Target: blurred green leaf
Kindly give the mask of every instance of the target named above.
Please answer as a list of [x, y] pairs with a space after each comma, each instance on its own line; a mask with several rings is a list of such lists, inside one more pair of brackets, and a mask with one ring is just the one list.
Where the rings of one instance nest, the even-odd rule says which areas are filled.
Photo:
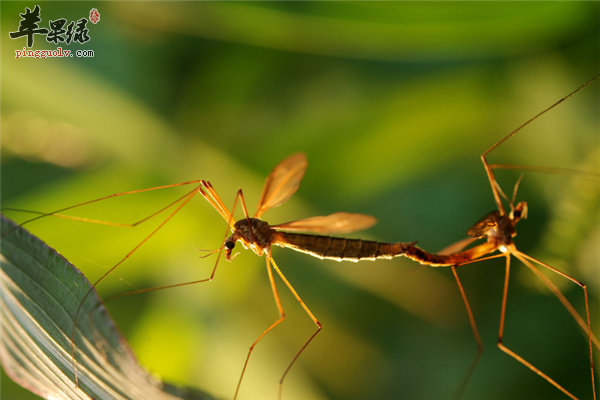
[[77, 374], [79, 385], [75, 386], [71, 349], [71, 332], [80, 300], [92, 288], [86, 278], [69, 262], [37, 238], [2, 215], [2, 250], [0, 283], [1, 287], [0, 307], [2, 326], [0, 357], [5, 372], [15, 381], [24, 387], [48, 399], [128, 399], [173, 399], [178, 398], [191, 399], [212, 398], [207, 395], [166, 386], [149, 375], [139, 364], [125, 340], [119, 333], [95, 291], [87, 297], [77, 320], [76, 344]]
[[[122, 19], [137, 24], [177, 33], [280, 50], [319, 55], [385, 61], [424, 62], [434, 59], [457, 60], [467, 57], [475, 59], [515, 55], [528, 52], [532, 47], [544, 47], [548, 37], [570, 33], [590, 20], [594, 6], [582, 3], [575, 7], [569, 4], [547, 2], [543, 4], [518, 9], [506, 4], [489, 2], [475, 8], [467, 2], [454, 2], [450, 5], [431, 4], [425, 5], [408, 2], [373, 3], [367, 2], [352, 2], [333, 5], [321, 2], [310, 4], [279, 4], [256, 2], [212, 2], [193, 5], [166, 3], [149, 3], [142, 9], [131, 3], [116, 3], [115, 9]], [[485, 33], [473, 36], [474, 31]], [[196, 11], [190, 13], [190, 6]]]

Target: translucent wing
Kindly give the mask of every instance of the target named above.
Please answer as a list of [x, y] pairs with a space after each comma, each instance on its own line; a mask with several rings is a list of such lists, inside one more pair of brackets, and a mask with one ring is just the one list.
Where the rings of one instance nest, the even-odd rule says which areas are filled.
[[366, 229], [374, 225], [377, 220], [373, 217], [368, 215], [340, 212], [325, 216], [319, 216], [272, 226], [273, 229], [297, 232], [311, 232], [323, 234], [342, 233], [347, 233]]
[[263, 191], [254, 217], [258, 218], [268, 210], [285, 202], [296, 192], [304, 175], [307, 165], [307, 161], [306, 156], [302, 153], [296, 153], [281, 161], [272, 171], [266, 179]]
[[447, 247], [436, 253], [438, 255], [450, 255], [461, 251], [470, 244], [475, 241], [479, 239], [479, 237], [471, 237], [464, 239], [454, 243]]
[[484, 236], [487, 231], [497, 226], [498, 226], [499, 215], [499, 211], [496, 210], [489, 213], [471, 227], [467, 232], [468, 235], [477, 238]]

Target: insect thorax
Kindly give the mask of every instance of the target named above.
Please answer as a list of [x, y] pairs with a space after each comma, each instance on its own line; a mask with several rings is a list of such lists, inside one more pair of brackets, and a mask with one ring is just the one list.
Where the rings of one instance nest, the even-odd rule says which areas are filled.
[[226, 241], [226, 246], [233, 248], [233, 246], [238, 239], [246, 248], [250, 247], [257, 251], [253, 248], [262, 249], [266, 248], [270, 244], [272, 235], [275, 231], [271, 229], [268, 223], [257, 218], [251, 218], [249, 219], [241, 219], [234, 224], [234, 232]]

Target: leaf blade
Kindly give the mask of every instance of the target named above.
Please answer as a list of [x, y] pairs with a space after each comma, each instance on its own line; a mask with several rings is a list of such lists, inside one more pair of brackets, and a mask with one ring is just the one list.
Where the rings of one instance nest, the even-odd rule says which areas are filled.
[[89, 281], [67, 260], [40, 240], [1, 215], [1, 227], [2, 235], [0, 263], [0, 310], [2, 334], [0, 338], [0, 360], [5, 371], [15, 382], [42, 397], [56, 399], [137, 399], [141, 398], [168, 399], [184, 398], [188, 399], [211, 398], [205, 394], [197, 391], [166, 386], [152, 378], [138, 363], [131, 349], [116, 327], [95, 291], [87, 297], [77, 321], [76, 334], [76, 354], [79, 385], [75, 385], [70, 340], [74, 319], [80, 300], [91, 287]]

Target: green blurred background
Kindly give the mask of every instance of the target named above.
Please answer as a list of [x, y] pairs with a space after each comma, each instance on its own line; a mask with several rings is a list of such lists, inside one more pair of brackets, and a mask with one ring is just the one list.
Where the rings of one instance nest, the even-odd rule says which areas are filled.
[[[98, 25], [88, 23], [90, 42], [61, 47], [94, 50], [94, 58], [14, 58], [26, 39], [11, 40], [7, 32], [18, 30], [19, 14], [37, 3], [3, 2], [2, 7], [2, 206], [50, 211], [113, 193], [199, 179], [210, 180], [228, 207], [241, 186], [250, 209], [254, 210], [266, 175], [283, 157], [302, 150], [310, 162], [300, 190], [288, 203], [263, 215], [272, 224], [340, 211], [373, 214], [380, 223], [357, 237], [387, 241], [418, 241], [422, 248], [435, 252], [464, 237], [468, 227], [496, 207], [478, 155], [522, 123], [597, 74], [600, 57], [598, 2], [400, 2], [182, 3], [40, 2], [42, 23], [59, 18], [78, 20], [97, 7], [101, 17]], [[451, 270], [422, 267], [403, 259], [352, 264], [320, 260], [277, 247], [273, 252], [279, 267], [325, 327], [293, 367], [284, 384], [284, 399], [415, 399], [450, 398], [459, 386], [477, 349]], [[262, 259], [243, 249], [233, 263], [220, 262], [214, 282], [118, 299], [107, 305], [144, 366], [171, 383], [199, 387], [220, 398], [232, 398], [249, 345], [278, 317]], [[588, 284], [595, 333], [598, 329], [600, 277], [599, 182], [584, 175], [554, 175], [526, 172], [517, 197], [530, 205], [529, 219], [518, 225], [517, 247]], [[513, 262], [504, 342], [578, 396], [591, 398], [586, 341], [568, 313], [523, 265]], [[200, 259], [198, 250], [220, 247], [227, 223], [199, 196], [97, 289], [102, 297], [129, 290], [201, 279], [208, 276], [217, 258]], [[512, 138], [489, 156], [490, 162], [571, 168], [600, 173], [599, 90], [598, 81]], [[459, 268], [486, 349], [464, 395], [464, 399], [566, 398], [551, 385], [496, 348], [504, 270], [502, 259]], [[48, 218], [27, 227], [67, 257], [93, 282], [158, 225], [158, 219], [131, 230]], [[288, 319], [265, 337], [253, 354], [240, 393], [240, 399], [275, 398], [280, 374], [316, 327], [281, 282], [277, 283]], [[74, 215], [130, 223], [163, 207], [191, 188], [177, 188], [121, 197], [72, 211]], [[563, 278], [556, 281], [582, 313], [583, 291]], [[8, 399], [33, 398], [2, 375], [2, 397]], [[509, 194], [520, 172], [502, 170], [496, 175]], [[56, 49], [38, 35], [32, 49]], [[22, 222], [27, 216], [11, 212], [8, 216]]]

